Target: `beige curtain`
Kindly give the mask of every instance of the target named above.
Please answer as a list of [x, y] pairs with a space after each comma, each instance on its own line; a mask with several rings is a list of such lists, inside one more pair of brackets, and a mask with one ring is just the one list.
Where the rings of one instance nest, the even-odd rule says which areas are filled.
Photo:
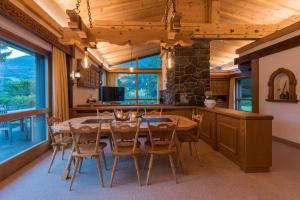
[[234, 109], [235, 107], [235, 78], [231, 78], [230, 80], [230, 84], [229, 97], [229, 108]]
[[117, 86], [118, 73], [111, 73], [110, 72], [106, 73], [107, 75], [107, 86], [113, 86], [111, 87]]
[[65, 53], [63, 52], [59, 49], [53, 46], [52, 54], [53, 74], [53, 115], [62, 119], [63, 120], [65, 120], [69, 119], [69, 115], [68, 96], [68, 80], [66, 57]]

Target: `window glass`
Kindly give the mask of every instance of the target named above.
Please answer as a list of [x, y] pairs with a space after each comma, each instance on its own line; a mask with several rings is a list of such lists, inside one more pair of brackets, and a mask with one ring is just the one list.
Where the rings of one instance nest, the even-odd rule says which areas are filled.
[[[138, 59], [138, 68], [161, 68], [162, 64], [161, 56], [159, 54], [151, 56]], [[130, 61], [117, 65], [116, 65], [112, 67], [119, 68], [123, 68], [136, 67], [136, 59], [135, 59], [131, 61]]]
[[118, 87], [124, 87], [125, 89], [125, 99], [136, 99], [136, 74], [119, 74], [118, 77], [118, 82], [117, 80]]
[[158, 89], [157, 74], [153, 73], [141, 73], [139, 74], [138, 75], [138, 98], [145, 99], [153, 99], [153, 98], [157, 99], [158, 97]]
[[[47, 89], [48, 85], [47, 74], [47, 59], [46, 57], [24, 49], [6, 42], [0, 40], [0, 115], [11, 114], [17, 112], [25, 112], [31, 110], [39, 109], [47, 107]], [[45, 113], [37, 116], [35, 115], [21, 118], [17, 118], [10, 121], [0, 121], [0, 163], [34, 146], [42, 141], [46, 140], [47, 131], [46, 126]]]
[[141, 68], [161, 68], [162, 64], [161, 56], [159, 55], [152, 55], [154, 56], [145, 57], [138, 60], [138, 67]]
[[252, 79], [250, 78], [246, 78], [244, 79], [238, 79], [236, 83], [236, 95], [235, 93], [236, 101], [236, 109], [244, 111], [252, 112]]

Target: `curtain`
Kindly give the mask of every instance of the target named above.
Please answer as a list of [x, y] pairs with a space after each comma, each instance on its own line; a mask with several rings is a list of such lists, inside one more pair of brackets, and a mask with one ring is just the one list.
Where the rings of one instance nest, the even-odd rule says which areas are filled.
[[53, 74], [53, 114], [55, 117], [59, 117], [61, 120], [65, 120], [69, 119], [68, 95], [68, 78], [67, 69], [66, 54], [59, 49], [53, 46], [52, 54]]
[[118, 73], [111, 73], [108, 72], [106, 73], [107, 77], [107, 86], [113, 86], [111, 87], [117, 86]]
[[235, 78], [231, 78], [230, 81], [229, 96], [229, 108], [234, 109], [235, 109], [235, 83], [236, 79]]
[[158, 81], [157, 79], [158, 85], [158, 92], [161, 90], [163, 90], [163, 78], [162, 73], [156, 73], [159, 75], [157, 77]]

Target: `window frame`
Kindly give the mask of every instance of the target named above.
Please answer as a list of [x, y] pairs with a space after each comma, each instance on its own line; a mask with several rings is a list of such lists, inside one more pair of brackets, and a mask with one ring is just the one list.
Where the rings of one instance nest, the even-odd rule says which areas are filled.
[[[12, 45], [32, 52], [46, 57], [47, 61], [46, 68], [44, 69], [48, 71], [47, 77], [45, 74], [45, 81], [47, 80], [45, 89], [46, 89], [45, 93], [46, 99], [44, 108], [38, 108], [31, 110], [11, 113], [0, 116], [0, 121], [9, 121], [18, 120], [26, 117], [35, 116], [46, 115], [52, 111], [52, 53], [48, 50], [41, 47], [27, 40], [26, 40], [15, 34], [0, 27], [0, 41], [2, 41]], [[49, 142], [47, 133], [46, 129], [46, 139], [40, 142], [9, 158], [4, 162], [0, 163], [0, 171], [2, 172], [0, 176], [0, 181], [7, 177], [28, 163], [33, 160], [38, 156], [45, 152], [49, 150]]]

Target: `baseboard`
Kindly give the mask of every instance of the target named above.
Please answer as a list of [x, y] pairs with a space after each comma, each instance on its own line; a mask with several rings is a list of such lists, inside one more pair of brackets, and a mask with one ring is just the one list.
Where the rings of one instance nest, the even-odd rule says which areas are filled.
[[291, 141], [281, 138], [274, 136], [272, 136], [272, 140], [286, 145], [299, 149], [300, 149], [300, 144], [295, 142]]

